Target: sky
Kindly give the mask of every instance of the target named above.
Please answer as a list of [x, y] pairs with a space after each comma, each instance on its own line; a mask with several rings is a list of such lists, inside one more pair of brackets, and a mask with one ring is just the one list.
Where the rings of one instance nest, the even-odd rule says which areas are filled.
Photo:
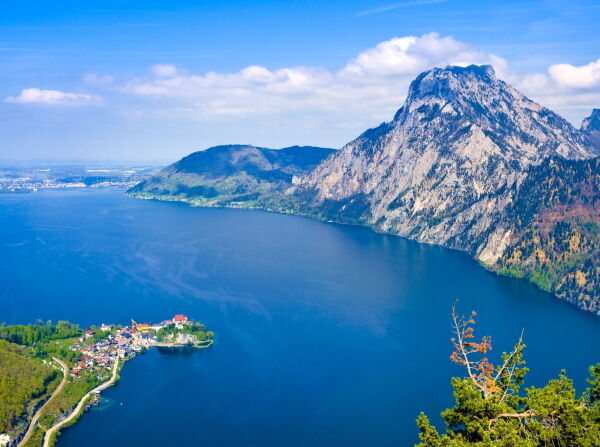
[[390, 120], [403, 103], [410, 82], [421, 72], [437, 65], [493, 64], [498, 76], [541, 104], [564, 116], [577, 127], [600, 102], [600, 2], [596, 0], [469, 1], [459, 0], [412, 0], [338, 1], [324, 0], [190, 1], [178, 0], [34, 1], [3, 2], [0, 17], [0, 162], [33, 161], [122, 161], [171, 162], [191, 152], [215, 145], [236, 143], [278, 148], [298, 144], [338, 148], [378, 123]]

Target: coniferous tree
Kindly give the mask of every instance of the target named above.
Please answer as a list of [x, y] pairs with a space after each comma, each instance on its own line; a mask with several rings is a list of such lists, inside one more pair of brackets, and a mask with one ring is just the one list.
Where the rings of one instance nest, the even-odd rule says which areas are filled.
[[495, 367], [487, 358], [487, 354], [492, 348], [491, 337], [484, 337], [477, 343], [474, 335], [475, 311], [468, 317], [457, 314], [453, 307], [452, 318], [454, 331], [452, 361], [466, 368], [466, 378], [452, 378], [456, 406], [440, 413], [447, 427], [447, 432], [441, 435], [422, 412], [416, 422], [420, 430], [418, 447], [461, 447], [465, 446], [496, 447], [536, 447], [541, 446], [572, 447], [600, 447], [600, 364], [590, 367], [590, 387], [578, 397], [571, 382], [563, 371], [543, 388], [530, 387], [521, 392], [527, 370], [523, 356], [524, 343], [521, 336], [511, 352], [503, 354], [501, 363]]

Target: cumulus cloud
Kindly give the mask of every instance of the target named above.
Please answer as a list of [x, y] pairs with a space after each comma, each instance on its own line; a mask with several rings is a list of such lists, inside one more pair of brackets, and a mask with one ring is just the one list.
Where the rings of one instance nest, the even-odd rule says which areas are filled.
[[562, 86], [573, 88], [583, 88], [600, 87], [600, 58], [586, 65], [576, 66], [569, 64], [558, 64], [550, 66], [548, 71], [553, 81]]
[[55, 90], [44, 90], [36, 88], [26, 88], [21, 91], [20, 95], [6, 98], [5, 101], [11, 103], [38, 105], [49, 105], [72, 106], [92, 105], [97, 104], [102, 100], [98, 97], [93, 95], [72, 93]]
[[[242, 121], [249, 127], [277, 122], [277, 127], [291, 132], [298, 128], [344, 129], [343, 140], [368, 127], [390, 119], [404, 101], [410, 82], [420, 73], [435, 66], [481, 64], [491, 64], [500, 78], [505, 80], [539, 103], [558, 112], [575, 123], [590, 112], [591, 108], [600, 106], [600, 59], [583, 65], [556, 64], [539, 73], [521, 73], [513, 71], [505, 59], [448, 36], [431, 33], [418, 36], [406, 36], [389, 39], [363, 51], [337, 69], [301, 66], [273, 69], [254, 64], [232, 73], [213, 72], [193, 73], [170, 64], [152, 65], [144, 76], [122, 80], [94, 74], [86, 75], [83, 80], [89, 86], [107, 91], [118, 101], [118, 93], [127, 95], [127, 101], [116, 104], [118, 113], [137, 119], [150, 115], [171, 118], [191, 119], [208, 122], [234, 123], [239, 126]], [[18, 97], [6, 98], [8, 102], [28, 104], [72, 105], [98, 104], [102, 98], [86, 94], [66, 93], [54, 90], [24, 89]]]
[[339, 119], [343, 121], [345, 115], [363, 116], [363, 123], [386, 119], [400, 106], [406, 94], [409, 83], [420, 72], [434, 66], [479, 64], [492, 64], [500, 72], [506, 70], [506, 61], [499, 57], [481, 52], [474, 47], [451, 37], [442, 37], [435, 32], [420, 36], [409, 36], [390, 39], [362, 52], [337, 71], [314, 67], [296, 67], [273, 70], [260, 66], [250, 66], [234, 73], [222, 73], [210, 72], [202, 74], [184, 73], [169, 65], [155, 65], [147, 76], [131, 80], [120, 90], [128, 94], [146, 97], [169, 99], [177, 104], [161, 109], [161, 113], [204, 119], [222, 119], [226, 117], [256, 114], [271, 114], [301, 112], [313, 116], [333, 112], [340, 113]]
[[506, 70], [506, 61], [493, 55], [484, 54], [472, 46], [456, 40], [449, 36], [441, 37], [436, 33], [429, 33], [420, 37], [410, 36], [391, 39], [380, 43], [376, 46], [361, 53], [342, 70], [343, 73], [362, 76], [389, 76], [408, 75], [412, 76], [434, 66], [455, 65], [464, 66], [472, 64], [493, 64], [498, 71]]

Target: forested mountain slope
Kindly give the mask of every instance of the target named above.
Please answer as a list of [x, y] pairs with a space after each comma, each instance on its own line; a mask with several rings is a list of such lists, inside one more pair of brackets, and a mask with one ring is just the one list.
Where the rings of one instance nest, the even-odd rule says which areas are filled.
[[10, 433], [15, 427], [16, 422], [25, 415], [28, 404], [33, 400], [47, 393], [50, 382], [60, 373], [56, 369], [44, 364], [41, 360], [32, 358], [24, 352], [24, 347], [0, 339], [0, 433]]
[[600, 158], [588, 160], [572, 161], [559, 158], [552, 158], [531, 169], [505, 219], [505, 223], [513, 233], [510, 244], [494, 267], [501, 272], [530, 279], [542, 288], [553, 292], [558, 296], [576, 304], [584, 309], [600, 314]]

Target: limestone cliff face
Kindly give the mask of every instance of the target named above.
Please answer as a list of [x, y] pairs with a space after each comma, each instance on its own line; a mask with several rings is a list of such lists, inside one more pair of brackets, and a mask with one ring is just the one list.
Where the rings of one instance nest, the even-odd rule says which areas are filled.
[[300, 197], [309, 207], [334, 220], [369, 223], [380, 230], [409, 237], [422, 242], [437, 244], [469, 251], [486, 263], [495, 264], [511, 241], [511, 229], [502, 223], [502, 217], [530, 166], [537, 165], [548, 156], [559, 156], [570, 159], [584, 159], [593, 156], [593, 150], [583, 134], [558, 115], [530, 100], [496, 77], [490, 66], [459, 67], [435, 68], [420, 75], [412, 83], [405, 103], [391, 122], [369, 130], [325, 160], [309, 174], [296, 180], [287, 193]]

